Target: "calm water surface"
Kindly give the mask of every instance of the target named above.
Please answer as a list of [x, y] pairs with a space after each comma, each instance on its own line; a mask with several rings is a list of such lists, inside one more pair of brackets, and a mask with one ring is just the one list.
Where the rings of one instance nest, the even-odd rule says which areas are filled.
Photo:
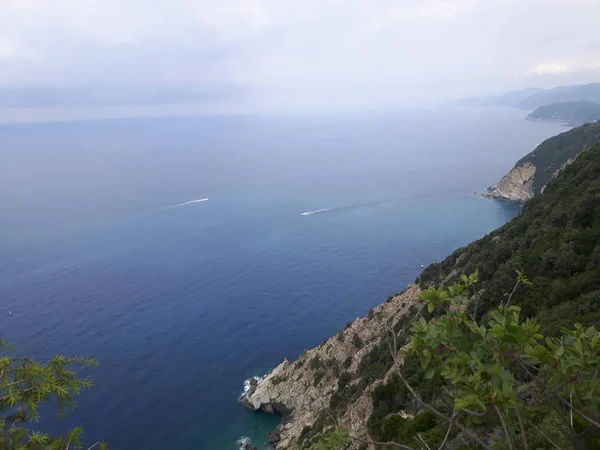
[[[525, 121], [520, 111], [487, 109], [431, 111], [361, 116], [313, 117], [175, 118], [0, 126], [0, 335], [20, 350], [42, 359], [56, 353], [90, 355], [101, 363], [92, 373], [97, 386], [79, 397], [77, 410], [65, 419], [57, 419], [46, 409], [42, 427], [55, 433], [77, 424], [85, 426], [87, 441], [105, 440], [115, 450], [234, 449], [235, 440], [245, 434], [260, 444], [278, 419], [248, 412], [236, 401], [245, 378], [264, 373], [285, 358], [295, 358], [415, 279], [422, 267], [510, 220], [519, 208], [472, 196], [497, 180], [522, 156], [548, 137], [564, 130], [560, 125]], [[209, 201], [184, 203], [206, 197]]]

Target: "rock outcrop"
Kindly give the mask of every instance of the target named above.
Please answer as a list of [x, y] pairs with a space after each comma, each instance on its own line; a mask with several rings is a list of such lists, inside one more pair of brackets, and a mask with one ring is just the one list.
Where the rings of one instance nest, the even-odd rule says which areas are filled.
[[288, 360], [284, 359], [282, 363], [274, 369], [260, 381], [256, 378], [250, 379], [250, 388], [242, 395], [241, 400], [246, 407], [252, 410], [258, 411], [260, 410], [272, 414], [279, 414], [283, 416], [289, 412], [289, 408], [280, 400], [281, 396], [281, 392], [276, 387], [283, 374], [290, 365]]
[[[338, 391], [340, 379], [338, 375], [343, 371], [353, 375], [348, 382], [348, 386], [361, 382], [357, 372], [362, 359], [382, 339], [382, 322], [387, 321], [395, 322], [419, 305], [418, 295], [421, 289], [415, 285], [409, 285], [405, 291], [371, 310], [368, 317], [358, 318], [337, 334], [317, 347], [307, 351], [291, 364], [286, 359], [261, 381], [253, 382], [241, 398], [242, 403], [251, 410], [280, 414], [283, 418], [282, 422], [275, 432], [270, 435], [270, 439], [277, 450], [300, 448], [298, 440], [305, 429], [313, 425], [322, 411], [326, 410], [334, 393]], [[338, 423], [353, 434], [366, 436], [366, 423], [373, 409], [371, 395], [372, 391], [382, 379], [363, 390], [346, 408]]]
[[481, 195], [487, 198], [497, 199], [515, 203], [523, 203], [530, 199], [535, 195], [534, 188], [534, 177], [536, 172], [536, 168], [534, 164], [530, 162], [527, 162], [515, 167], [510, 171], [499, 181], [497, 185], [488, 187], [488, 192]]
[[523, 203], [542, 192], [547, 183], [555, 177], [560, 171], [583, 151], [600, 142], [600, 122], [594, 122], [577, 127], [552, 137], [539, 144], [535, 149], [516, 162], [514, 168], [505, 175], [496, 186], [490, 186], [487, 193], [481, 194], [483, 197], [519, 203]]
[[258, 450], [258, 448], [252, 444], [251, 440], [249, 438], [243, 437], [236, 442], [236, 444], [240, 450]]

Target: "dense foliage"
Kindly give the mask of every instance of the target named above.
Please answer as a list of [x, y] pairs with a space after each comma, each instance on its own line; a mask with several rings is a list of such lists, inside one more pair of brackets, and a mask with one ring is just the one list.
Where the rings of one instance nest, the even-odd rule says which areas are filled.
[[526, 119], [535, 120], [554, 120], [565, 121], [568, 125], [577, 126], [593, 122], [600, 120], [600, 104], [587, 101], [578, 101], [574, 102], [554, 103], [540, 106], [528, 115]]
[[[79, 377], [76, 372], [77, 368], [96, 365], [95, 361], [80, 357], [57, 356], [44, 363], [39, 363], [27, 357], [21, 357], [14, 355], [11, 348], [0, 340], [0, 450], [63, 450], [83, 448], [81, 441], [82, 429], [78, 427], [61, 436], [51, 436], [37, 430], [33, 424], [39, 419], [38, 408], [43, 402], [55, 402], [62, 413], [73, 406], [73, 397], [84, 389], [90, 388], [92, 384], [91, 380]], [[96, 443], [93, 448], [105, 448], [103, 444]]]
[[536, 194], [541, 193], [545, 185], [551, 180], [554, 175], [564, 164], [573, 159], [582, 151], [595, 144], [600, 142], [600, 123], [593, 123], [581, 126], [549, 138], [538, 146], [531, 152], [519, 160], [515, 165], [515, 167], [519, 166], [527, 162], [534, 164], [536, 168], [533, 187]]
[[[456, 279], [456, 273], [471, 273], [478, 269], [479, 274], [478, 295], [479, 315], [495, 307], [499, 299], [511, 290], [516, 270], [524, 270], [534, 285], [526, 290], [517, 290], [512, 303], [521, 307], [524, 315], [528, 317], [538, 316], [544, 330], [555, 333], [563, 326], [571, 326], [575, 321], [587, 326], [600, 324], [600, 145], [596, 145], [583, 153], [548, 184], [543, 194], [535, 197], [525, 205], [520, 215], [499, 229], [457, 251], [440, 263], [433, 264], [426, 268], [419, 280], [423, 286], [450, 283]], [[600, 130], [600, 124], [593, 125]]]
[[[562, 417], [576, 416], [584, 431], [580, 432], [574, 421], [565, 420], [559, 438], [561, 442], [570, 443], [567, 448], [576, 447], [580, 440], [588, 448], [596, 448], [600, 443], [600, 334], [595, 327], [584, 327], [577, 322], [572, 329], [562, 329], [559, 337], [544, 337], [536, 319], [522, 319], [520, 308], [510, 304], [520, 285], [532, 285], [522, 273], [518, 273], [518, 280], [508, 297], [500, 299], [499, 304], [482, 321], [467, 313], [465, 307], [471, 298], [471, 288], [477, 280], [476, 273], [446, 288], [429, 288], [421, 294], [421, 299], [427, 302], [429, 312], [440, 311], [440, 316], [427, 320], [421, 317], [413, 322], [409, 354], [418, 356], [427, 379], [440, 380], [445, 386], [437, 401], [452, 410], [451, 414], [440, 412], [425, 402], [419, 402], [429, 411], [434, 411], [439, 418], [449, 418], [445, 437], [452, 436], [453, 427], [464, 426], [464, 432], [482, 447], [495, 448], [528, 448], [530, 437], [536, 435], [535, 428], [543, 427], [543, 421], [530, 416], [557, 414]], [[502, 439], [496, 439], [490, 436], [490, 424], [502, 429]], [[557, 443], [537, 432], [547, 440], [546, 447]], [[484, 418], [488, 423], [484, 428], [479, 425]], [[409, 380], [403, 380], [408, 389]]]
[[[596, 374], [600, 368], [600, 340], [597, 330], [600, 324], [600, 144], [583, 152], [550, 181], [544, 191], [526, 204], [521, 214], [506, 225], [453, 254], [441, 263], [429, 266], [419, 278], [428, 307], [420, 312], [414, 309], [397, 323], [382, 325], [381, 339], [369, 349], [355, 373], [344, 373], [330, 404], [311, 427], [307, 427], [303, 444], [307, 449], [325, 433], [334, 432], [339, 426], [336, 421], [365, 388], [372, 386], [373, 411], [368, 421], [369, 439], [380, 442], [399, 442], [410, 448], [454, 448], [532, 449], [551, 448], [600, 448], [598, 427], [600, 387]], [[591, 136], [600, 134], [600, 123], [562, 134], [558, 141], [568, 146], [580, 145]], [[408, 349], [400, 364], [393, 356], [403, 354]], [[471, 278], [460, 273], [475, 273]]]

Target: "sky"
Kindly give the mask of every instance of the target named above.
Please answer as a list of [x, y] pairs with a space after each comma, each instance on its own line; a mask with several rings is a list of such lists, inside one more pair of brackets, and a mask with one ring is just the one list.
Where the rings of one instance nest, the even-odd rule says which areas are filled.
[[191, 108], [193, 104], [214, 112], [287, 111], [387, 108], [429, 104], [472, 95], [494, 94], [530, 86], [551, 87], [557, 85], [600, 81], [600, 33], [596, 32], [600, 9], [600, 0], [4, 0], [0, 0], [0, 101], [5, 98], [5, 105], [54, 106], [125, 104], [137, 108], [172, 102]]

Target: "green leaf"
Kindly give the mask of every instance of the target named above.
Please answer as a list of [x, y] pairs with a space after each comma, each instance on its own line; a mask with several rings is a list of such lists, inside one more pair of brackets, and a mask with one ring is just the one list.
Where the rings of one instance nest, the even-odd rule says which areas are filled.
[[490, 375], [497, 375], [499, 374], [501, 369], [501, 366], [498, 362], [487, 369], [486, 372]]
[[586, 335], [588, 338], [592, 338], [593, 337], [598, 333], [595, 327], [591, 326], [586, 329]]
[[429, 313], [431, 313], [435, 310], [435, 306], [434, 304], [430, 302], [427, 307]]

